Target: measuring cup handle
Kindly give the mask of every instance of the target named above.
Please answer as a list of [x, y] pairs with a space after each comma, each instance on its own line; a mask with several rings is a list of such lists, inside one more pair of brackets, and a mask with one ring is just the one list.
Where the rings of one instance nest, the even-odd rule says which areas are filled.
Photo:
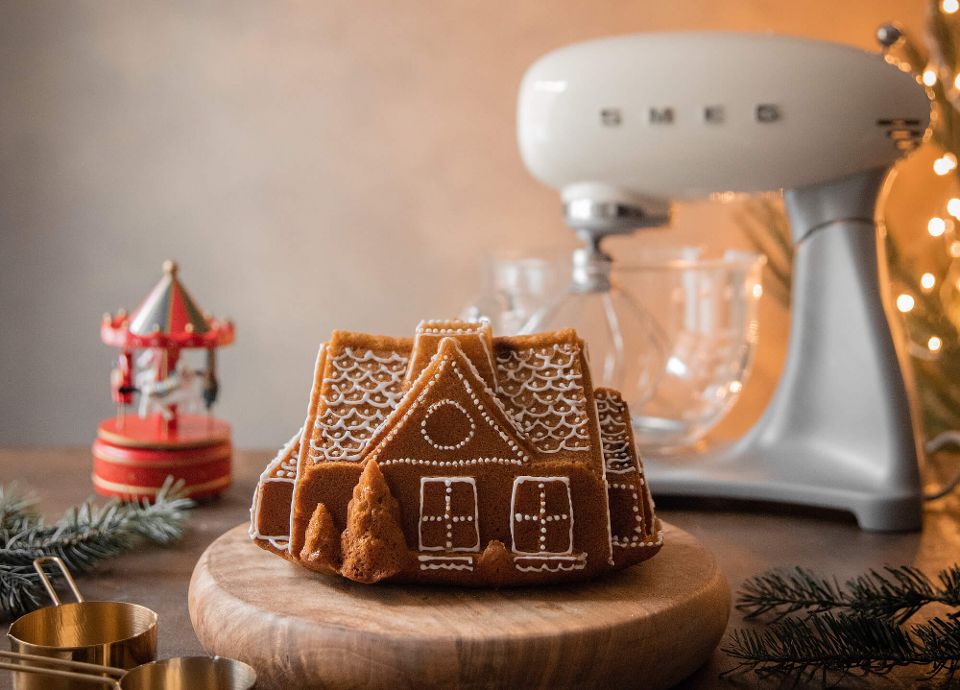
[[77, 602], [83, 602], [84, 600], [70, 572], [61, 558], [54, 556], [45, 556], [37, 558], [32, 562], [41, 580], [54, 605], [58, 606], [62, 603], [44, 569], [45, 564], [52, 563], [58, 567], [66, 581]]
[[97, 683], [103, 685], [109, 685], [115, 690], [122, 690], [122, 686], [118, 680], [106, 677], [89, 675], [82, 673], [66, 671], [55, 669], [32, 666], [25, 666], [20, 664], [5, 662], [0, 662], [0, 669], [15, 672], [51, 676], [79, 682]]

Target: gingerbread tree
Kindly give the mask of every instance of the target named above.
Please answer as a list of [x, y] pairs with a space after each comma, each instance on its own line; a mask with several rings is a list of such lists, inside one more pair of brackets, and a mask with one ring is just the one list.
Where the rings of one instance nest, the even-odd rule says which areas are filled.
[[335, 525], [332, 516], [324, 503], [318, 503], [306, 530], [305, 543], [300, 555], [301, 562], [307, 567], [315, 571], [334, 574], [339, 572], [341, 557], [341, 536]]
[[371, 460], [367, 462], [348, 507], [346, 528], [342, 534], [341, 545], [343, 556], [341, 574], [350, 579], [365, 583], [372, 583], [393, 576], [402, 570], [409, 555], [408, 549], [400, 524], [400, 511], [399, 506], [376, 462]]

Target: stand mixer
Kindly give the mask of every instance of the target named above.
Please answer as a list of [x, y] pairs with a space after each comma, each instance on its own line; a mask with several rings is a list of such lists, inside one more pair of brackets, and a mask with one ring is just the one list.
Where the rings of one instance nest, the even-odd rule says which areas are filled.
[[741, 440], [684, 456], [646, 457], [646, 473], [656, 495], [704, 496], [792, 503], [851, 511], [865, 530], [919, 529], [923, 515], [916, 442], [905, 384], [880, 289], [876, 203], [892, 163], [921, 142], [929, 123], [930, 100], [915, 78], [888, 64], [882, 56], [840, 44], [771, 34], [670, 33], [620, 36], [568, 46], [542, 57], [526, 72], [519, 95], [518, 138], [523, 160], [534, 177], [561, 192], [566, 221], [586, 243], [575, 255], [572, 292], [578, 295], [608, 289], [610, 260], [600, 245], [605, 236], [669, 224], [671, 201], [702, 198], [723, 192], [751, 193], [783, 189], [794, 247], [792, 322], [786, 364], [774, 396], [758, 423]]

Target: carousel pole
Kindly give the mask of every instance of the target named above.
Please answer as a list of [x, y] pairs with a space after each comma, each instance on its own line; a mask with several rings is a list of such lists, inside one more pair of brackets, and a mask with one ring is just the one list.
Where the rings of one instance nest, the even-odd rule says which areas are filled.
[[[179, 357], [179, 348], [172, 347], [164, 351], [164, 361], [166, 370], [164, 378], [170, 375], [170, 371], [175, 371]], [[167, 430], [176, 434], [179, 424], [179, 416], [178, 405], [172, 402], [168, 407], [171, 416], [167, 423]]]

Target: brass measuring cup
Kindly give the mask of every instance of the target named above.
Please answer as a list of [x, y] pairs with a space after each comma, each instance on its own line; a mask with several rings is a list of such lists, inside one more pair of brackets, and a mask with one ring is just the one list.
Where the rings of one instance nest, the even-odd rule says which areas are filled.
[[[158, 615], [150, 609], [133, 603], [84, 600], [63, 561], [57, 557], [43, 557], [35, 560], [33, 565], [54, 604], [23, 615], [11, 625], [7, 633], [13, 653], [128, 669], [156, 659]], [[75, 687], [66, 681], [14, 672], [14, 690], [66, 690]], [[70, 603], [62, 603], [44, 569], [48, 563], [59, 568], [77, 601]]]
[[151, 662], [129, 670], [36, 655], [0, 651], [0, 658], [9, 658], [40, 665], [26, 666], [12, 663], [0, 662], [0, 669], [14, 670], [28, 674], [35, 674], [34, 678], [43, 682], [45, 687], [50, 687], [50, 679], [55, 678], [57, 682], [66, 683], [68, 688], [79, 688], [86, 684], [93, 683], [110, 686], [115, 690], [251, 690], [255, 686], [257, 677], [255, 671], [245, 663], [222, 657], [180, 657]]

